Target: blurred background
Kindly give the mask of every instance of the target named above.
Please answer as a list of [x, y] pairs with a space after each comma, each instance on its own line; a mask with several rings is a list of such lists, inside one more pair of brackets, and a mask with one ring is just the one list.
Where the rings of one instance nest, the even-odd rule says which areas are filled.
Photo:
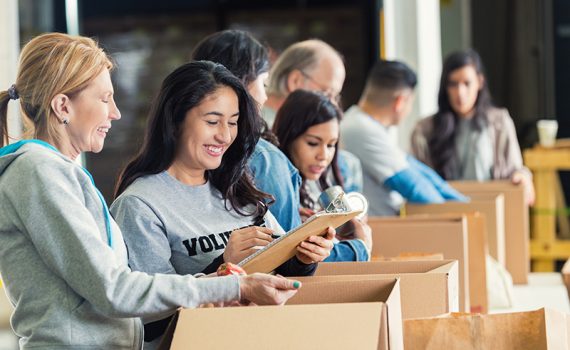
[[[97, 155], [86, 155], [86, 164], [107, 200], [111, 200], [113, 185], [119, 168], [137, 151], [141, 142], [148, 108], [163, 78], [176, 67], [187, 61], [196, 43], [208, 34], [227, 28], [247, 30], [269, 47], [274, 58], [291, 43], [310, 38], [321, 38], [341, 52], [345, 60], [347, 76], [342, 94], [344, 107], [357, 102], [368, 70], [378, 57], [404, 60], [418, 71], [419, 83], [416, 107], [397, 135], [403, 148], [408, 147], [410, 129], [418, 119], [434, 112], [442, 58], [451, 51], [471, 47], [479, 51], [486, 66], [490, 88], [496, 104], [508, 108], [515, 122], [521, 147], [529, 147], [537, 141], [535, 121], [542, 118], [557, 118], [560, 126], [559, 137], [570, 136], [570, 124], [564, 116], [570, 111], [570, 100], [563, 98], [570, 88], [570, 68], [564, 64], [570, 55], [570, 3], [562, 0], [325, 0], [274, 1], [242, 0], [171, 0], [159, 2], [147, 0], [97, 1], [67, 0], [0, 0], [15, 12], [3, 26], [8, 41], [13, 40], [17, 49], [35, 35], [50, 31], [67, 32], [95, 37], [115, 59], [117, 66], [113, 76], [118, 104], [123, 116], [121, 122], [114, 124], [104, 151]], [[15, 76], [16, 63], [5, 65], [9, 75]], [[0, 75], [0, 81], [7, 87], [12, 82]]]
[[[486, 66], [489, 85], [496, 104], [508, 108], [515, 122], [521, 148], [531, 147], [537, 140], [535, 124], [538, 119], [557, 119], [559, 124], [558, 137], [570, 137], [570, 64], [570, 2], [562, 0], [246, 0], [96, 0], [0, 0], [0, 88], [8, 88], [15, 79], [19, 49], [31, 38], [43, 32], [56, 31], [95, 37], [112, 56], [118, 67], [113, 74], [117, 102], [122, 114], [122, 120], [114, 124], [103, 153], [85, 156], [84, 162], [107, 200], [111, 202], [114, 183], [119, 170], [140, 147], [148, 108], [163, 78], [176, 67], [187, 61], [195, 44], [208, 34], [227, 28], [247, 30], [270, 48], [273, 60], [291, 43], [310, 38], [319, 38], [330, 44], [344, 55], [347, 76], [342, 94], [344, 107], [357, 102], [368, 70], [379, 57], [404, 60], [418, 72], [419, 82], [414, 110], [395, 136], [404, 149], [408, 148], [410, 130], [417, 120], [435, 112], [442, 57], [454, 50], [472, 47], [479, 51]], [[15, 348], [12, 335], [0, 332], [0, 349]], [[8, 307], [0, 302], [0, 317], [5, 321]], [[8, 328], [7, 322], [0, 320], [0, 327]], [[567, 183], [566, 173], [562, 173], [562, 184]]]

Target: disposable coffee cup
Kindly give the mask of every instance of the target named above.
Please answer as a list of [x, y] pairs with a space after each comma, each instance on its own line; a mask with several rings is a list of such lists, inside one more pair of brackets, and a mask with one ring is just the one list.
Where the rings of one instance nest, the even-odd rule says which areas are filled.
[[556, 136], [558, 129], [558, 122], [555, 120], [548, 120], [544, 119], [537, 122], [537, 127], [540, 145], [544, 147], [554, 147], [556, 140]]

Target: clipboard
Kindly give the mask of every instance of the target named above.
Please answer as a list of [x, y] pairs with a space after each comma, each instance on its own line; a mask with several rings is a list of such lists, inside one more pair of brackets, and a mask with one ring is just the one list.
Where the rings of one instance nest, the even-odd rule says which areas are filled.
[[321, 236], [325, 235], [329, 226], [336, 228], [363, 212], [359, 210], [357, 211], [333, 212], [327, 212], [323, 211], [315, 214], [308, 219], [301, 225], [291, 230], [273, 241], [263, 248], [244, 259], [238, 265], [244, 269], [249, 274], [257, 272], [267, 273], [271, 272], [296, 254], [296, 248], [301, 242], [314, 235]]

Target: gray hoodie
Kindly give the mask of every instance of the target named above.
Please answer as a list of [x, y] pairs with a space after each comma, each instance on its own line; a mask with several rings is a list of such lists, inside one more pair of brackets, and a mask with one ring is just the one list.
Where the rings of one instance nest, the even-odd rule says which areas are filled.
[[126, 249], [119, 229], [112, 219], [113, 247], [109, 247], [102, 203], [91, 180], [81, 167], [59, 153], [39, 144], [25, 144], [14, 152], [0, 157], [0, 271], [8, 297], [15, 308], [11, 321], [14, 331], [20, 338], [20, 348], [28, 349], [140, 349], [142, 345], [142, 326], [139, 317], [162, 319], [179, 307], [195, 307], [202, 303], [227, 301], [239, 299], [238, 277], [210, 278], [197, 279], [190, 275], [185, 276], [157, 274], [152, 276], [139, 272], [132, 272], [127, 265]]

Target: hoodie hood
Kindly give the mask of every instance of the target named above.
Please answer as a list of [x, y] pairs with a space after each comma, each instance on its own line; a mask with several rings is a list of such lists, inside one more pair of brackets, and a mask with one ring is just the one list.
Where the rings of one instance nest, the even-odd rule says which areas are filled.
[[50, 149], [60, 154], [58, 150], [55, 147], [48, 143], [40, 140], [23, 140], [9, 145], [4, 147], [0, 148], [0, 177], [11, 164], [16, 159], [30, 150], [36, 147], [40, 147]]

